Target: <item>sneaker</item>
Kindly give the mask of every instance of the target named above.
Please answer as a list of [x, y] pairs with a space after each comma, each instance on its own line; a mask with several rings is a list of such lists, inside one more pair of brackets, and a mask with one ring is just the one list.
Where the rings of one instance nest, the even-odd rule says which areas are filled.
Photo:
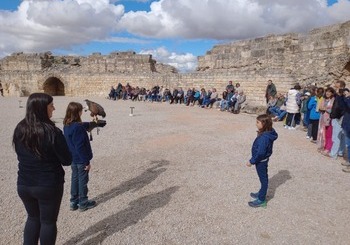
[[311, 137], [310, 136], [306, 136], [306, 139], [310, 139]]
[[78, 208], [78, 204], [73, 202], [71, 202], [70, 205], [70, 210], [73, 211], [77, 210]]
[[255, 200], [247, 203], [251, 207], [257, 208], [255, 207], [264, 207], [264, 209], [267, 205], [266, 199], [265, 201], [262, 201], [258, 199]]
[[348, 166], [347, 166], [341, 170], [344, 172], [349, 173], [350, 173], [350, 165]]
[[331, 157], [328, 151], [326, 150], [325, 150], [321, 152], [321, 154], [327, 157]]
[[295, 127], [291, 127], [291, 126], [287, 128], [290, 130], [296, 130], [296, 128]]
[[254, 199], [258, 199], [258, 196], [259, 192], [255, 193], [250, 193], [250, 196]]
[[284, 124], [284, 128], [287, 129], [290, 127], [286, 125], [285, 126]]
[[96, 206], [96, 202], [91, 200], [88, 200], [86, 204], [83, 206], [80, 205], [79, 207], [79, 211], [80, 211], [82, 212], [95, 207]]
[[342, 162], [341, 165], [343, 166], [347, 166], [345, 167], [350, 166], [350, 162]]
[[329, 157], [334, 160], [337, 160], [338, 156], [336, 155], [331, 155], [329, 152]]

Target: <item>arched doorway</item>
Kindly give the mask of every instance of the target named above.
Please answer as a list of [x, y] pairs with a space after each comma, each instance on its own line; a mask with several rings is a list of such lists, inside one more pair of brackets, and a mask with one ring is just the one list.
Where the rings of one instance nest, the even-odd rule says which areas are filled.
[[64, 85], [58, 78], [54, 77], [49, 77], [44, 83], [43, 88], [44, 92], [52, 96], [64, 96], [65, 94]]

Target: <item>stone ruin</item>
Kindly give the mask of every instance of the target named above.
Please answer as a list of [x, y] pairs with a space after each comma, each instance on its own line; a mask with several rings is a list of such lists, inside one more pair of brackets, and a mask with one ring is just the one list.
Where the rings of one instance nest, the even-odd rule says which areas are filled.
[[141, 55], [131, 52], [114, 52], [107, 55], [102, 55], [99, 53], [94, 53], [88, 57], [80, 56], [55, 56], [50, 52], [30, 54], [19, 53], [15, 53], [0, 60], [0, 80], [8, 95], [26, 96], [33, 92], [45, 92], [52, 95], [82, 96], [89, 95], [102, 95], [114, 85], [118, 82], [131, 82], [136, 83], [136, 76], [142, 80], [149, 77], [150, 74], [167, 74], [178, 73], [174, 67], [163, 64], [159, 64], [153, 59], [151, 55]]
[[343, 79], [349, 86], [350, 80], [350, 21], [340, 24], [314, 29], [306, 34], [289, 33], [282, 35], [270, 35], [249, 40], [243, 40], [215, 46], [203, 56], [198, 57], [198, 67], [196, 71], [189, 73], [179, 73], [174, 67], [156, 62], [151, 55], [141, 55], [134, 52], [114, 52], [108, 55], [103, 55], [96, 53], [86, 57], [82, 56], [54, 56], [49, 52], [38, 54], [15, 53], [0, 60], [0, 81], [4, 88], [5, 95], [25, 96], [33, 92], [44, 92], [54, 95], [77, 96], [107, 96], [111, 86], [116, 86], [119, 82], [123, 84], [129, 83], [133, 86], [150, 88], [155, 85], [164, 86], [171, 89], [175, 87], [183, 87], [185, 90], [190, 87], [209, 89], [215, 87], [220, 93], [224, 90], [228, 81], [239, 82], [247, 95], [249, 104], [256, 106], [265, 104], [264, 96], [267, 80], [271, 79], [276, 85], [278, 92], [285, 92], [296, 83], [303, 85], [314, 83], [320, 86], [330, 84], [337, 79]]

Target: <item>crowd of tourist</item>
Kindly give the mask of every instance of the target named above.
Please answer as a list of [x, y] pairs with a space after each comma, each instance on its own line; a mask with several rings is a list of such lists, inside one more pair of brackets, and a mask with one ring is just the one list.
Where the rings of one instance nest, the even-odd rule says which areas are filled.
[[[349, 151], [350, 145], [350, 93], [344, 81], [339, 80], [334, 82], [331, 86], [323, 87], [317, 87], [315, 83], [302, 88], [298, 83], [286, 93], [278, 93], [275, 85], [272, 80], [268, 80], [265, 96], [267, 105], [267, 112], [275, 122], [282, 121], [285, 129], [294, 130], [301, 127], [306, 133], [306, 138], [317, 145], [317, 150], [322, 154], [333, 159], [344, 156], [345, 150]], [[238, 82], [234, 85], [230, 80], [223, 92], [220, 96], [215, 88], [207, 90], [204, 88], [199, 89], [193, 88], [189, 88], [185, 92], [181, 87], [171, 90], [162, 86], [155, 86], [150, 89], [136, 87], [132, 87], [129, 83], [124, 86], [120, 83], [114, 88], [112, 85], [108, 98], [114, 100], [125, 100], [159, 102], [166, 102], [170, 104], [183, 104], [187, 106], [192, 106], [197, 105], [203, 108], [209, 108], [216, 107], [218, 110], [231, 112], [237, 114], [240, 110], [246, 101], [246, 95]], [[342, 163], [344, 172], [350, 173], [350, 157], [347, 161]]]
[[[90, 162], [93, 156], [87, 133], [90, 129], [91, 124], [82, 122], [81, 117], [84, 107], [79, 103], [73, 102], [69, 103], [64, 120], [64, 135], [51, 119], [55, 109], [52, 96], [44, 93], [32, 93], [27, 100], [25, 117], [18, 123], [14, 131], [12, 142], [19, 162], [18, 167], [17, 192], [27, 212], [27, 218], [22, 239], [24, 244], [44, 244], [55, 244], [57, 235], [57, 221], [64, 190], [64, 170], [62, 166], [72, 166], [70, 210], [76, 210], [85, 211], [96, 206], [96, 202], [87, 198], [88, 190], [89, 172], [91, 168]], [[302, 127], [306, 133], [306, 138], [317, 145], [318, 152], [327, 157], [335, 159], [344, 156], [347, 146], [347, 161], [342, 163], [344, 172], [350, 173], [350, 92], [345, 86], [345, 82], [340, 80], [335, 81], [331, 86], [319, 87], [315, 84], [302, 88], [298, 83], [285, 94], [277, 93], [276, 87], [270, 79], [266, 89], [267, 113], [257, 117], [256, 124], [259, 133], [252, 146], [252, 157], [246, 165], [250, 167], [255, 164], [261, 185], [260, 189], [257, 193], [253, 192], [249, 195], [255, 200], [248, 203], [252, 207], [265, 207], [268, 184], [268, 162], [272, 152], [273, 142], [279, 137], [272, 126], [271, 117], [275, 121], [283, 121], [285, 129], [294, 130], [298, 127]], [[125, 87], [119, 83], [116, 88], [112, 87], [108, 99], [129, 99], [133, 100], [157, 102], [166, 101], [171, 104], [196, 105], [205, 108], [212, 108], [215, 103], [219, 110], [238, 113], [246, 98], [239, 82], [234, 86], [231, 80], [223, 93], [221, 99], [215, 87], [209, 90], [190, 88], [185, 92], [182, 88], [174, 88], [172, 92], [167, 88], [156, 86], [149, 90], [137, 87], [133, 88], [128, 83]]]
[[[331, 86], [323, 87], [317, 87], [315, 83], [302, 89], [298, 83], [286, 93], [288, 94], [277, 93], [276, 88], [270, 80], [266, 89], [267, 107], [267, 112], [272, 115], [273, 121], [283, 121], [285, 128], [291, 130], [301, 127], [306, 133], [306, 138], [317, 145], [318, 152], [329, 158], [336, 159], [339, 157], [343, 157], [347, 146], [347, 153], [350, 149], [350, 93], [344, 81], [339, 80], [334, 82]], [[350, 158], [348, 153], [347, 160], [342, 163], [344, 172], [350, 173]]]
[[108, 96], [109, 99], [114, 100], [127, 100], [138, 101], [161, 102], [167, 102], [170, 104], [183, 104], [187, 106], [193, 106], [197, 105], [203, 108], [211, 108], [216, 107], [218, 110], [231, 112], [235, 114], [239, 113], [240, 110], [246, 99], [245, 93], [238, 82], [234, 86], [230, 80], [220, 97], [215, 87], [207, 90], [204, 88], [199, 89], [193, 88], [188, 88], [185, 92], [181, 87], [175, 88], [171, 91], [171, 90], [162, 86], [155, 86], [150, 89], [136, 87], [132, 87], [128, 82], [124, 87], [120, 82], [116, 87], [112, 86]]

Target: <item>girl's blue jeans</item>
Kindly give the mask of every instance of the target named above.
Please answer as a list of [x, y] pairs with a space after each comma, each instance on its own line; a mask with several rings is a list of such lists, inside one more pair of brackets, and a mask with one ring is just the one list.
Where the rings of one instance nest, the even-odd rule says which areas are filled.
[[70, 202], [74, 204], [80, 204], [78, 205], [83, 206], [87, 203], [88, 199], [88, 195], [87, 197], [88, 191], [88, 186], [87, 186], [89, 179], [89, 171], [85, 170], [86, 165], [84, 164], [79, 164], [73, 163], [71, 166], [72, 171], [71, 186], [71, 197]]
[[259, 191], [258, 197], [260, 201], [265, 201], [266, 199], [267, 192], [268, 186], [268, 159], [267, 161], [261, 162], [255, 164], [257, 172], [261, 185], [261, 187]]

